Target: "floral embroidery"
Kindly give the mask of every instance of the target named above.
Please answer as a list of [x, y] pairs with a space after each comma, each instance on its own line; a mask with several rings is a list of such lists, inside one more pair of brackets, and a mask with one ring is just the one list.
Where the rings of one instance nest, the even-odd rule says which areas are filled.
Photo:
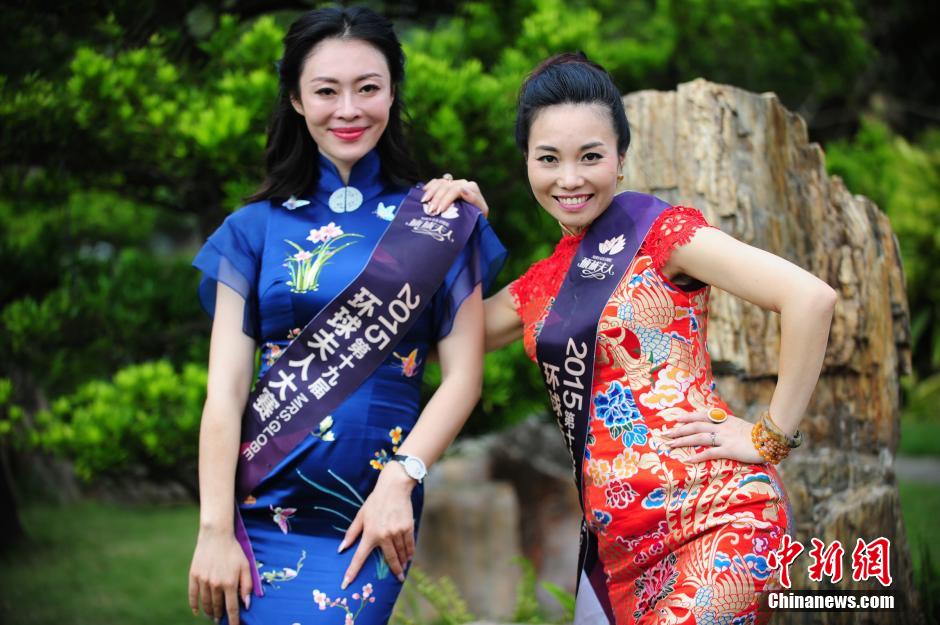
[[332, 415], [329, 415], [320, 421], [318, 429], [311, 432], [311, 435], [320, 439], [326, 442], [331, 442], [335, 440], [335, 433], [331, 430], [334, 423]]
[[369, 461], [372, 468], [376, 470], [382, 470], [389, 460], [389, 456], [385, 449], [374, 452], [374, 458]]
[[614, 439], [620, 438], [627, 448], [637, 444], [641, 445], [646, 443], [649, 430], [646, 425], [641, 422], [641, 416], [629, 389], [625, 389], [619, 381], [614, 381], [608, 387], [606, 393], [597, 393], [593, 399], [597, 418], [602, 420]]
[[276, 582], [286, 582], [291, 581], [297, 577], [302, 569], [303, 563], [306, 557], [306, 551], [303, 550], [295, 568], [285, 567], [279, 570], [266, 571], [262, 571], [263, 563], [257, 561], [256, 565], [258, 569], [259, 575], [264, 582], [275, 588], [278, 587]]
[[394, 357], [398, 358], [401, 362], [402, 374], [405, 377], [412, 377], [417, 373], [417, 368], [422, 362], [417, 358], [418, 350], [416, 347], [408, 355], [404, 357], [395, 352], [393, 352]]
[[635, 594], [639, 600], [633, 614], [634, 618], [638, 619], [648, 612], [661, 600], [673, 592], [678, 575], [676, 568], [677, 557], [675, 553], [671, 553], [661, 560], [637, 580]]
[[617, 455], [612, 462], [612, 471], [617, 478], [626, 479], [632, 477], [639, 471], [639, 467], [640, 457], [639, 453], [631, 449], [624, 449], [624, 451]]
[[605, 460], [590, 459], [587, 464], [587, 473], [591, 478], [595, 486], [599, 487], [607, 484], [611, 474], [611, 466], [609, 462]]
[[391, 455], [385, 448], [374, 452], [374, 456], [370, 461], [370, 465], [373, 469], [382, 470], [393, 454], [397, 453], [400, 442], [402, 438], [402, 427], [398, 426], [389, 431], [389, 437], [392, 444], [391, 451]]
[[608, 483], [606, 489], [606, 501], [608, 506], [613, 508], [620, 509], [626, 508], [637, 496], [637, 492], [633, 489], [627, 481], [622, 479], [616, 479]]
[[267, 366], [273, 366], [282, 354], [284, 350], [276, 343], [270, 342], [266, 342], [262, 347], [262, 351], [265, 355], [265, 362]]
[[361, 238], [362, 234], [344, 233], [342, 229], [334, 223], [330, 223], [318, 229], [311, 229], [307, 239], [316, 245], [312, 250], [306, 250], [299, 245], [289, 240], [284, 241], [297, 250], [295, 254], [287, 256], [284, 266], [288, 268], [290, 279], [287, 283], [293, 293], [304, 293], [318, 290], [319, 278], [323, 268], [333, 256], [356, 242], [352, 241], [333, 247], [337, 242], [348, 237], [354, 237]]
[[372, 583], [368, 583], [362, 587], [362, 591], [353, 593], [351, 597], [352, 601], [359, 601], [359, 605], [355, 612], [351, 609], [349, 599], [343, 598], [332, 599], [318, 589], [313, 590], [313, 600], [321, 611], [325, 611], [329, 608], [338, 608], [344, 610], [346, 614], [344, 622], [344, 625], [353, 625], [366, 605], [370, 604], [375, 602]]
[[283, 534], [287, 534], [290, 528], [289, 523], [290, 518], [296, 513], [297, 509], [295, 508], [285, 508], [270, 506], [269, 507], [273, 514], [272, 520], [278, 525]]

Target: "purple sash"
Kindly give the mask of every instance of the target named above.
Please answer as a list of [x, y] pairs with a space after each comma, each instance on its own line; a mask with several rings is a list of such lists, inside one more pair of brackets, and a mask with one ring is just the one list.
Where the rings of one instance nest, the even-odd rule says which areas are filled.
[[[474, 206], [460, 202], [440, 216], [426, 215], [420, 202], [421, 186], [409, 191], [362, 272], [309, 322], [255, 386], [249, 397], [243, 419], [235, 486], [236, 502], [241, 502], [324, 418], [333, 412], [388, 356], [413, 325], [438, 288], [473, 231], [480, 212]], [[263, 595], [248, 536], [236, 505], [236, 536], [249, 559], [256, 596]]]
[[[581, 242], [537, 338], [537, 361], [542, 371], [552, 408], [572, 459], [574, 475], [583, 512], [582, 465], [591, 411], [593, 374], [598, 325], [602, 311], [633, 260], [654, 221], [669, 205], [653, 196], [634, 192], [625, 192], [615, 196], [610, 206], [591, 226]], [[599, 559], [596, 537], [582, 520], [578, 588], [578, 603], [582, 601], [581, 577], [586, 575], [597, 602], [610, 623], [614, 623], [602, 564]]]

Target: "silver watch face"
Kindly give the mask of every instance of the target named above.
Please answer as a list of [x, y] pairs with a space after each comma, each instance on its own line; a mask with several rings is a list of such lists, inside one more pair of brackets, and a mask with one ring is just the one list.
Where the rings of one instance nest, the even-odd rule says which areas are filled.
[[418, 457], [408, 456], [402, 463], [407, 474], [412, 478], [421, 481], [426, 475], [426, 469], [424, 464]]

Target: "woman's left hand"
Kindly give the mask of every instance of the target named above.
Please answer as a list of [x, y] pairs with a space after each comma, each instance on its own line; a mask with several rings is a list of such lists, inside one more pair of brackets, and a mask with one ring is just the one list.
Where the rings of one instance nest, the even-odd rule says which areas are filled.
[[486, 218], [488, 217], [489, 209], [477, 183], [466, 179], [455, 179], [449, 174], [444, 174], [443, 177], [433, 179], [424, 186], [425, 193], [421, 201], [429, 205], [430, 214], [439, 215], [458, 199], [465, 201], [478, 207]]
[[765, 461], [754, 446], [751, 437], [752, 423], [729, 414], [725, 421], [717, 424], [710, 421], [705, 411], [680, 416], [675, 419], [681, 424], [667, 431], [665, 435], [669, 440], [667, 444], [673, 449], [685, 447], [704, 446], [708, 448], [690, 457], [685, 461], [691, 463], [723, 458], [749, 463], [761, 463]]
[[403, 467], [396, 461], [389, 461], [381, 471], [376, 486], [366, 499], [347, 531], [339, 549], [340, 553], [354, 543], [357, 537], [362, 534], [358, 547], [343, 578], [342, 585], [343, 590], [354, 580], [367, 559], [375, 548], [380, 548], [391, 571], [400, 581], [405, 582], [404, 572], [415, 551], [415, 532], [411, 494], [416, 482], [405, 473]]

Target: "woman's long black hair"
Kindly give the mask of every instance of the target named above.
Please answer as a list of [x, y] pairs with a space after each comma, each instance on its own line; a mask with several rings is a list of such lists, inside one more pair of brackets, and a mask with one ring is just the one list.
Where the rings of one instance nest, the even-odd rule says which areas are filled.
[[610, 75], [602, 66], [592, 61], [582, 52], [557, 54], [540, 63], [525, 80], [519, 93], [515, 126], [515, 137], [518, 148], [526, 155], [528, 148], [529, 133], [535, 117], [542, 108], [560, 104], [600, 104], [608, 110], [617, 136], [617, 149], [620, 156], [626, 154], [630, 141], [630, 131], [621, 96]]
[[304, 195], [313, 190], [319, 178], [318, 147], [310, 134], [303, 117], [293, 109], [291, 95], [299, 99], [299, 79], [305, 60], [314, 46], [329, 38], [361, 40], [372, 45], [383, 54], [389, 67], [394, 97], [389, 113], [388, 124], [377, 144], [383, 174], [389, 181], [400, 184], [410, 184], [418, 181], [417, 166], [408, 149], [404, 135], [402, 88], [405, 59], [401, 44], [389, 20], [365, 7], [316, 9], [305, 14], [293, 23], [284, 39], [284, 53], [279, 65], [279, 99], [269, 127], [266, 154], [266, 177], [256, 192], [249, 197], [248, 201]]

